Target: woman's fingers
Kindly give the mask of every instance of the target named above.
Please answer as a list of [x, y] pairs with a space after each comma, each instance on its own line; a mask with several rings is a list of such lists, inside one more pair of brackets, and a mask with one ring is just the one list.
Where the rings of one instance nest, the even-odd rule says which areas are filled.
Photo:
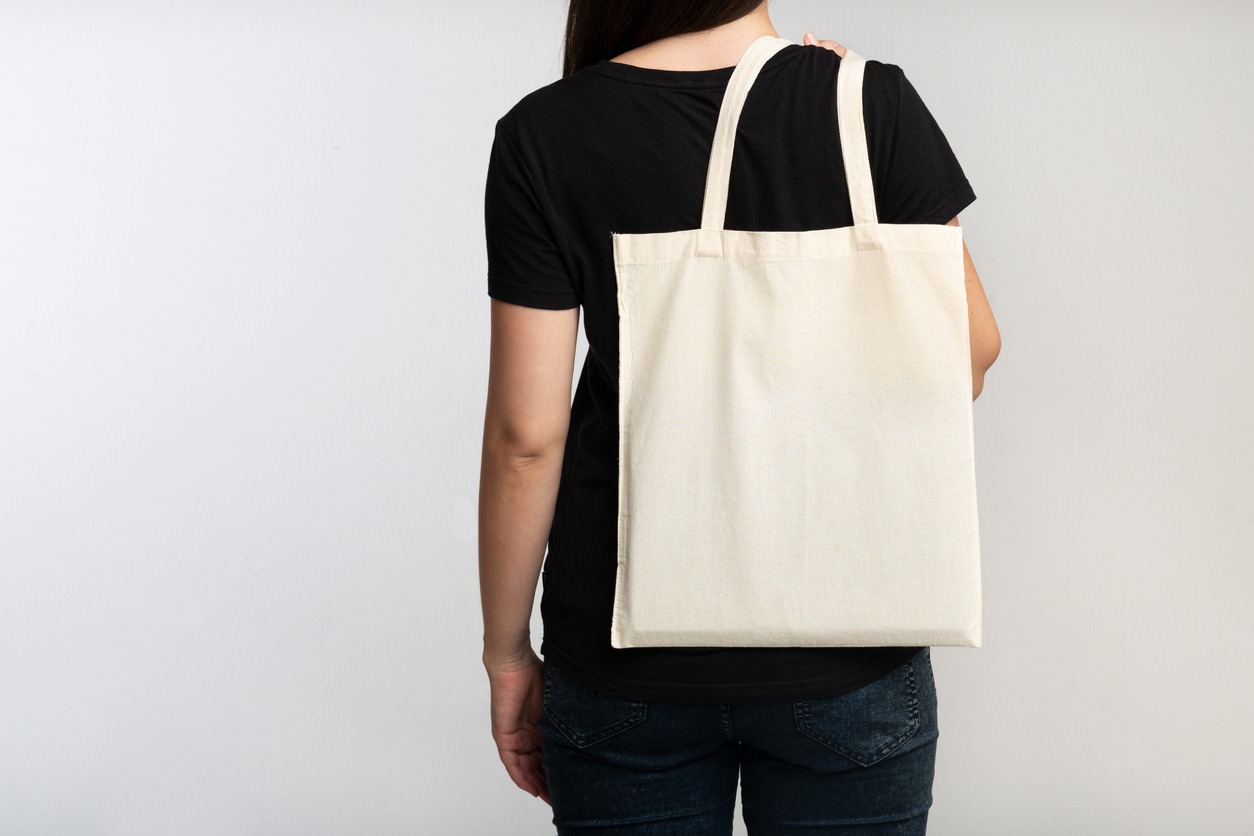
[[806, 32], [803, 38], [803, 45], [814, 45], [829, 49], [837, 53], [840, 57], [844, 57], [846, 50], [845, 46], [833, 40], [819, 39], [811, 32]]
[[485, 662], [490, 682], [490, 701], [491, 731], [501, 760], [513, 782], [521, 789], [551, 804], [543, 758], [542, 735], [537, 724], [542, 711], [543, 681], [543, 662], [531, 651], [528, 661], [521, 666], [512, 661], [499, 663]]

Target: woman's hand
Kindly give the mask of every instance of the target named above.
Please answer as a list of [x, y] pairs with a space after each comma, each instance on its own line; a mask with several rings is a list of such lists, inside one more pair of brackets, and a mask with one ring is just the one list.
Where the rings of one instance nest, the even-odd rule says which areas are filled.
[[844, 46], [832, 40], [820, 40], [811, 32], [806, 32], [803, 38], [803, 45], [814, 45], [829, 49], [836, 52], [840, 57], [844, 57], [846, 50]]
[[542, 757], [542, 738], [536, 724], [542, 710], [543, 661], [529, 648], [523, 658], [497, 659], [484, 657], [483, 661], [490, 680], [491, 730], [501, 760], [516, 785], [551, 805]]

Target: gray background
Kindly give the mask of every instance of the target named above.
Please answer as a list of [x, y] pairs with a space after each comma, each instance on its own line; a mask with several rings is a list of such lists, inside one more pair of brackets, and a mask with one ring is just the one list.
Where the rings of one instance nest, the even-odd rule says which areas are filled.
[[[0, 2], [0, 832], [7, 834], [550, 834], [549, 808], [510, 783], [489, 734], [476, 570], [476, 500], [489, 342], [481, 195], [493, 122], [524, 94], [559, 77], [564, 4], [556, 0], [441, 4], [386, 2]], [[960, 219], [1004, 337], [976, 408], [985, 610], [984, 648], [934, 650], [941, 727], [932, 834], [1250, 833], [1252, 631], [1251, 415], [1254, 368], [1251, 269], [1254, 14], [1247, 3], [780, 2], [771, 7], [777, 31], [798, 43], [807, 29], [904, 68], [947, 134], [980, 199]]]

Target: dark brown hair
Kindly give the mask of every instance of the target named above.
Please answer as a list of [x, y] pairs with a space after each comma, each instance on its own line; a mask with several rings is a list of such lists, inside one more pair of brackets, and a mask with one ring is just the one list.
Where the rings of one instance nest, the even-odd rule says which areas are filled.
[[565, 33], [563, 77], [571, 75], [584, 67], [634, 48], [665, 37], [708, 29], [736, 20], [757, 8], [764, 0], [570, 0]]

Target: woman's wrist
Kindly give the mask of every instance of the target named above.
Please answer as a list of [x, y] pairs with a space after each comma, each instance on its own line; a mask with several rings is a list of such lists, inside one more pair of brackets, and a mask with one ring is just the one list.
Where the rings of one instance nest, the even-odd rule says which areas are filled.
[[517, 667], [523, 667], [534, 664], [535, 654], [532, 647], [530, 635], [528, 634], [523, 637], [511, 640], [485, 640], [481, 659], [486, 668], [495, 669]]

